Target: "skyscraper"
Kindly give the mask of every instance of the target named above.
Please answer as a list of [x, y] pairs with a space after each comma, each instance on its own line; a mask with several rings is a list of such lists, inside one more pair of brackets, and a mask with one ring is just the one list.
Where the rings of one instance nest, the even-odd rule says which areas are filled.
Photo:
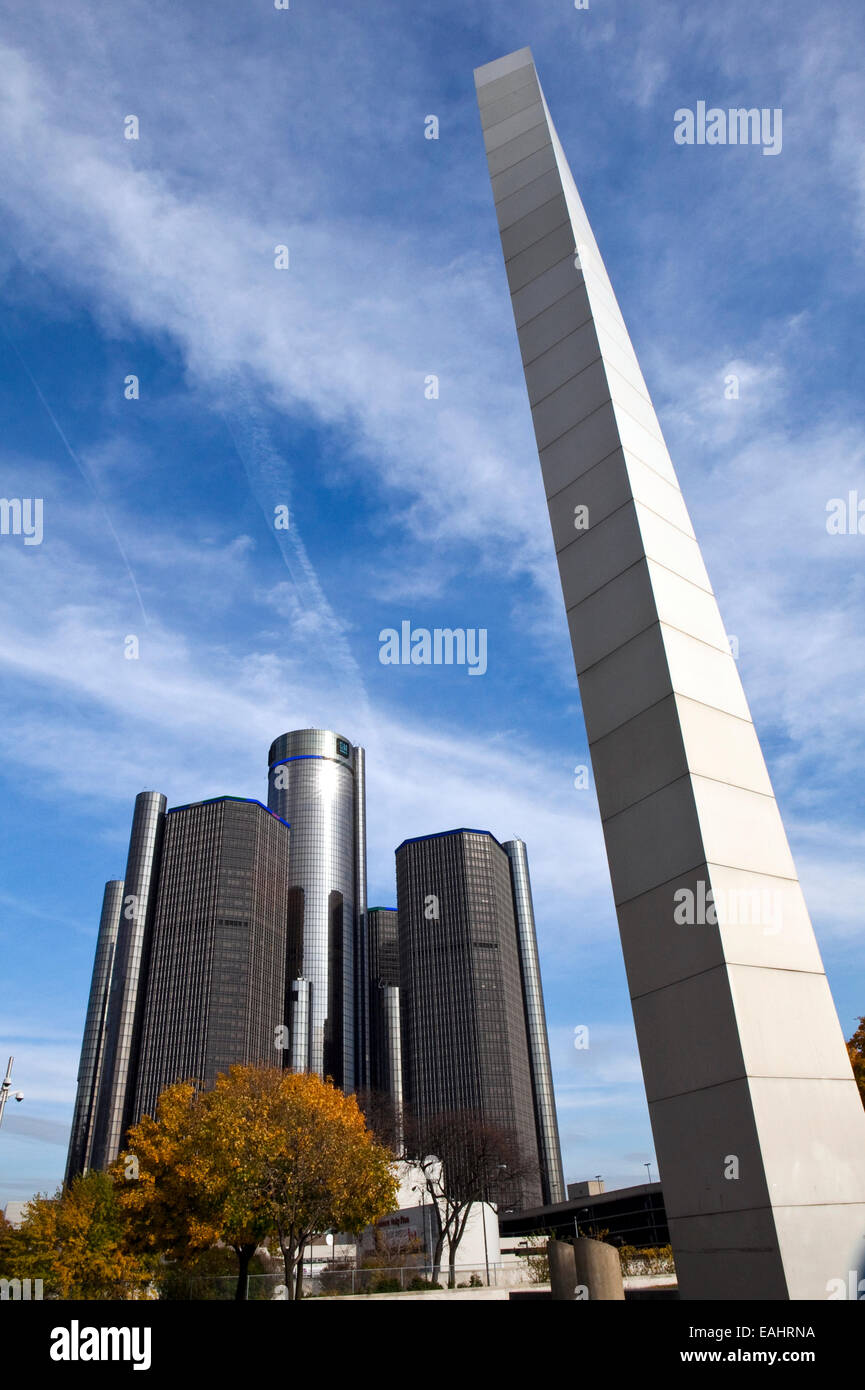
[[519, 838], [502, 844], [510, 863], [519, 962], [525, 1012], [536, 1129], [540, 1163], [543, 1203], [550, 1204], [565, 1201], [566, 1197], [552, 1075], [529, 870], [525, 843]]
[[112, 974], [123, 901], [124, 884], [122, 880], [111, 880], [105, 887], [77, 1081], [77, 1089], [65, 1179], [67, 1183], [74, 1176], [92, 1166], [92, 1153], [96, 1110], [105, 1058], [106, 1024]]
[[124, 895], [112, 968], [104, 1034], [104, 1049], [91, 1150], [91, 1166], [105, 1169], [117, 1158], [128, 1121], [134, 1093], [151, 931], [158, 880], [166, 802], [164, 795], [147, 790], [136, 797], [124, 885]]
[[257, 801], [225, 797], [170, 809], [166, 817], [135, 1090], [129, 1122], [134, 1123], [143, 1113], [154, 1114], [159, 1092], [178, 1079], [194, 1078], [207, 1088], [233, 1064], [280, 1065], [286, 1000], [286, 937], [290, 831], [287, 824]]
[[400, 1027], [398, 914], [396, 909], [374, 907], [367, 910], [367, 922], [370, 1038], [370, 1090], [389, 1095], [398, 1111], [402, 1107], [401, 1031]]
[[[286, 733], [274, 741], [269, 752], [269, 808], [291, 824], [288, 950], [291, 1010], [292, 1067], [330, 1077], [346, 1093], [366, 1085], [369, 1074], [369, 1037], [366, 944], [366, 852], [364, 751], [333, 731], [309, 729]], [[295, 1011], [306, 1015], [306, 1027], [300, 1028]]]
[[66, 1175], [67, 1181], [88, 1167], [105, 1168], [118, 1156], [127, 1129], [145, 1113], [153, 1113], [160, 1090], [178, 1080], [193, 1078], [208, 1086], [234, 1062], [282, 1063], [281, 1036], [286, 1013], [289, 827], [259, 802], [230, 796], [165, 810], [165, 797], [149, 791], [136, 797], [126, 878], [106, 885], [87, 1014]]
[[670, 458], [617, 301], [543, 96], [528, 48], [476, 69], [475, 77], [490, 177], [579, 683], [649, 1105], [681, 1294], [701, 1299], [825, 1299], [829, 1282], [862, 1267], [865, 1244], [865, 1120], [803, 896], [728, 639]]
[[[461, 829], [404, 841], [396, 851], [404, 1095], [423, 1147], [425, 1128], [440, 1116], [472, 1113], [483, 1123], [510, 1136], [520, 1154], [536, 1171], [521, 1178], [518, 1203], [524, 1207], [540, 1204], [545, 1193], [563, 1191], [560, 1155], [550, 1142], [539, 1146], [531, 1060], [545, 1052], [546, 1030], [534, 981], [525, 991], [509, 853], [486, 831]], [[534, 935], [534, 924], [521, 895], [521, 933]], [[532, 999], [534, 1044], [530, 1051], [525, 999]], [[514, 1193], [503, 1176], [501, 1192], [489, 1196], [513, 1201]]]

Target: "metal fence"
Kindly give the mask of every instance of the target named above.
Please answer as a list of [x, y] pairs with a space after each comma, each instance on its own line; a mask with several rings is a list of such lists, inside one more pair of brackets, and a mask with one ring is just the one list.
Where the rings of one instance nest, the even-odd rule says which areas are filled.
[[[302, 1289], [302, 1298], [371, 1295], [379, 1293], [420, 1292], [431, 1289], [448, 1287], [448, 1268], [444, 1265], [434, 1283], [430, 1267], [342, 1268], [337, 1265], [314, 1264], [311, 1270], [305, 1264]], [[162, 1289], [162, 1297], [172, 1300], [234, 1300], [238, 1277], [227, 1275], [210, 1276], [174, 1275], [170, 1287]], [[247, 1297], [251, 1301], [286, 1300], [285, 1273], [250, 1274], [248, 1281]], [[462, 1288], [487, 1286], [487, 1271], [482, 1267], [456, 1268], [455, 1286]], [[496, 1286], [501, 1272], [491, 1265], [489, 1272], [489, 1285]]]

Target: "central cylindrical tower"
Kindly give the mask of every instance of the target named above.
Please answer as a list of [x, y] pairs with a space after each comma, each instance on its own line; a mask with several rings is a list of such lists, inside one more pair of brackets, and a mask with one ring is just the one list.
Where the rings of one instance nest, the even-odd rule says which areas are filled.
[[291, 977], [308, 981], [308, 1070], [331, 1079], [349, 1093], [365, 1080], [363, 1072], [365, 1003], [355, 999], [356, 965], [364, 960], [365, 867], [364, 790], [363, 750], [331, 730], [306, 729], [289, 732], [274, 740], [269, 752], [269, 808], [291, 824], [288, 958], [293, 966]]

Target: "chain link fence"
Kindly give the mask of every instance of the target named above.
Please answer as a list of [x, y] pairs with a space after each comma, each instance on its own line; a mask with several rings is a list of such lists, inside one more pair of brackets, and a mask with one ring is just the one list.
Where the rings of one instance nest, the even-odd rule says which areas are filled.
[[[444, 1266], [434, 1282], [430, 1267], [397, 1267], [349, 1268], [333, 1265], [316, 1264], [312, 1268], [304, 1267], [302, 1298], [371, 1295], [378, 1293], [418, 1292], [448, 1287], [448, 1270]], [[162, 1297], [187, 1301], [213, 1300], [234, 1301], [238, 1277], [223, 1275], [184, 1275], [174, 1274], [170, 1289], [163, 1290]], [[285, 1274], [270, 1273], [249, 1275], [247, 1295], [249, 1301], [286, 1300]], [[487, 1269], [457, 1267], [455, 1286], [461, 1288], [479, 1288], [487, 1285]], [[489, 1272], [489, 1285], [496, 1286], [501, 1272], [491, 1265]]]

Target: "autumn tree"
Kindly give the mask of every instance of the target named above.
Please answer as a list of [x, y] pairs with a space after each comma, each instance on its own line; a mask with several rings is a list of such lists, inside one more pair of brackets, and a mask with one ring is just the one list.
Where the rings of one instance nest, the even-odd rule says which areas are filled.
[[434, 1116], [409, 1117], [407, 1121], [407, 1146], [422, 1174], [425, 1187], [430, 1197], [435, 1234], [432, 1262], [432, 1281], [438, 1281], [445, 1243], [448, 1247], [448, 1287], [456, 1286], [456, 1255], [474, 1205], [481, 1202], [503, 1206], [519, 1204], [526, 1186], [537, 1184], [539, 1172], [536, 1158], [523, 1152], [516, 1138], [510, 1131], [489, 1122], [473, 1110], [442, 1111]]
[[151, 1297], [155, 1262], [133, 1249], [127, 1216], [117, 1198], [114, 1185], [109, 1175], [91, 1170], [51, 1197], [41, 1194], [28, 1203], [20, 1228], [10, 1234], [11, 1229], [3, 1231], [4, 1263], [4, 1276], [42, 1279], [47, 1298], [91, 1300], [137, 1299]]
[[[233, 1145], [242, 1169], [249, 1174], [267, 1223], [275, 1230], [284, 1262], [287, 1299], [301, 1298], [303, 1252], [313, 1235], [331, 1229], [355, 1234], [395, 1207], [398, 1185], [393, 1169], [393, 1154], [368, 1131], [356, 1101], [316, 1075], [249, 1067], [233, 1067], [229, 1076], [217, 1079], [213, 1103], [224, 1111], [224, 1124], [233, 1130]], [[255, 1116], [255, 1128], [243, 1123], [240, 1118], [247, 1111]]]
[[356, 1232], [395, 1206], [396, 1181], [391, 1169], [392, 1155], [370, 1135], [355, 1101], [316, 1076], [250, 1066], [234, 1066], [204, 1093], [191, 1082], [178, 1083], [161, 1094], [155, 1118], [144, 1117], [128, 1136], [127, 1149], [113, 1170], [124, 1207], [136, 1216], [145, 1249], [165, 1250], [184, 1261], [221, 1239], [233, 1248], [240, 1265], [236, 1298], [245, 1299], [248, 1265], [258, 1245], [271, 1235], [277, 1236], [284, 1262], [288, 1297], [293, 1299], [301, 1293], [303, 1250], [313, 1234], [332, 1229]]
[[242, 1096], [236, 1096], [237, 1112], [231, 1117], [212, 1091], [201, 1093], [193, 1081], [183, 1081], [166, 1088], [158, 1098], [156, 1116], [144, 1116], [128, 1133], [126, 1147], [111, 1171], [124, 1209], [135, 1219], [138, 1243], [141, 1249], [169, 1254], [183, 1266], [221, 1240], [233, 1250], [239, 1263], [235, 1300], [247, 1299], [249, 1265], [259, 1244], [272, 1231], [250, 1173], [234, 1140], [237, 1124], [251, 1126], [248, 1147], [266, 1142]]
[[848, 1053], [863, 1105], [865, 1107], [865, 1017], [860, 1017], [858, 1028], [847, 1042]]
[[17, 1258], [18, 1249], [16, 1228], [6, 1219], [4, 1214], [0, 1211], [0, 1277], [11, 1277], [12, 1262]]

